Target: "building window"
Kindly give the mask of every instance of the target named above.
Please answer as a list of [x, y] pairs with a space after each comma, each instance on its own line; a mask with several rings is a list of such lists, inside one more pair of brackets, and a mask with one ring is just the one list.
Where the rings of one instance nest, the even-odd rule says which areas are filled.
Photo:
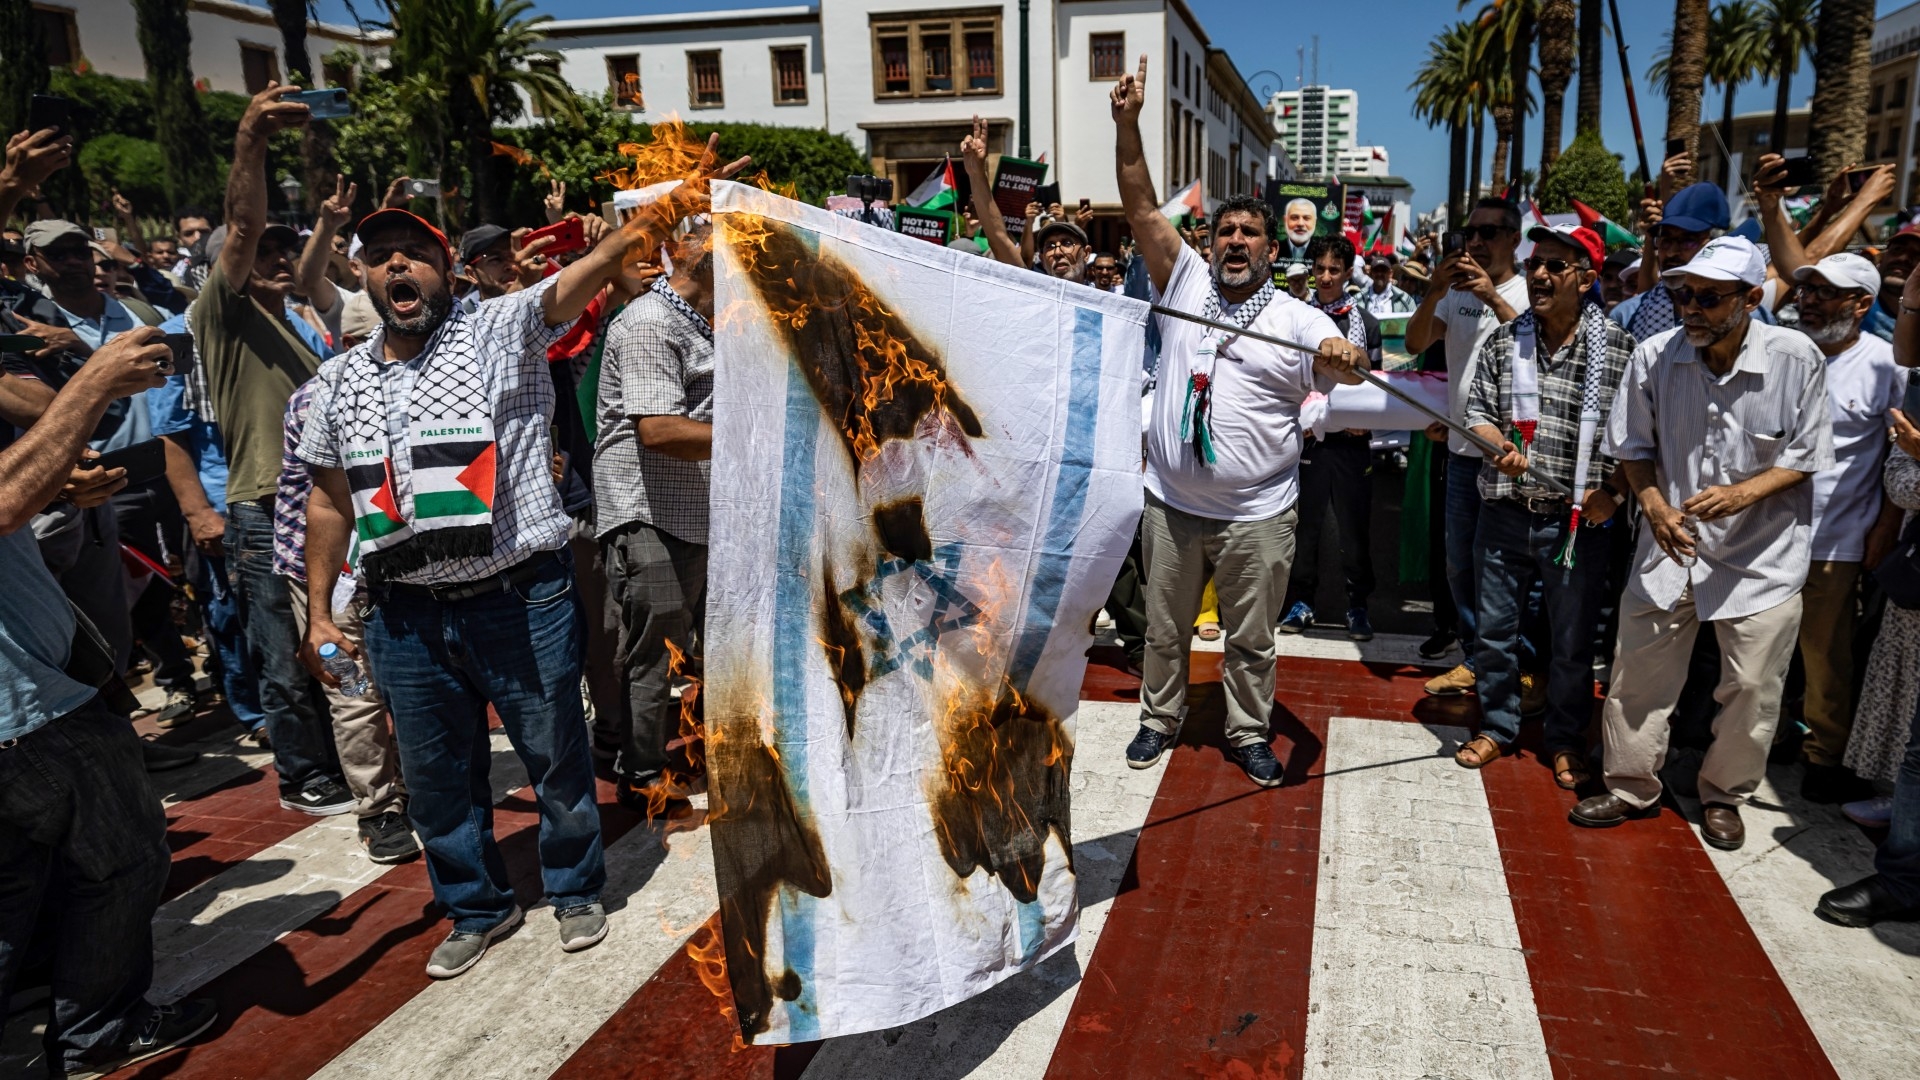
[[999, 9], [987, 9], [908, 19], [892, 16], [872, 19], [874, 88], [875, 98], [907, 98], [1000, 93], [1001, 47]]
[[277, 55], [274, 48], [242, 42], [240, 46], [243, 76], [248, 95], [257, 94], [266, 89], [269, 83], [279, 81]]
[[1890, 107], [1900, 109], [1905, 108], [1908, 82], [1904, 76], [1895, 81]]
[[1877, 129], [1867, 132], [1864, 155], [1866, 159], [1870, 160], [1878, 158], [1879, 132]]
[[1091, 61], [1090, 78], [1094, 80], [1119, 79], [1123, 71], [1125, 51], [1124, 33], [1104, 33], [1090, 35], [1090, 53]]
[[612, 103], [616, 109], [637, 111], [645, 109], [637, 54], [618, 54], [605, 57]]
[[717, 108], [724, 106], [724, 98], [721, 75], [720, 54], [717, 50], [705, 50], [687, 52], [689, 75], [689, 105], [694, 108]]
[[1872, 88], [1871, 100], [1868, 110], [1869, 114], [1877, 114], [1883, 110], [1886, 84], [1875, 84]]
[[776, 47], [771, 50], [776, 104], [804, 104], [808, 101], [807, 78], [805, 64], [805, 49], [801, 46], [789, 47]]
[[33, 16], [38, 25], [42, 46], [46, 53], [47, 63], [51, 66], [69, 66], [76, 62], [81, 55], [74, 13], [71, 9], [36, 6], [32, 10]]

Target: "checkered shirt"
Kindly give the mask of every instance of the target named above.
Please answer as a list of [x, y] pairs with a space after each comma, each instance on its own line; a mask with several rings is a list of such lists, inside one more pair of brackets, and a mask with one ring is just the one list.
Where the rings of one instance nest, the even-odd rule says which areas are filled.
[[[1530, 463], [1567, 487], [1572, 488], [1579, 447], [1580, 414], [1588, 355], [1584, 334], [1577, 323], [1568, 343], [1549, 356], [1539, 356], [1540, 419], [1528, 455]], [[1498, 327], [1482, 345], [1467, 402], [1465, 421], [1469, 426], [1490, 425], [1507, 434], [1513, 426], [1511, 388], [1515, 341], [1512, 322]], [[1606, 419], [1633, 353], [1635, 341], [1628, 332], [1610, 320], [1606, 322], [1605, 370], [1602, 385], [1599, 433], [1606, 431]], [[1519, 481], [1501, 474], [1489, 463], [1482, 467], [1478, 483], [1483, 499], [1492, 500], [1549, 496], [1552, 492], [1531, 480], [1531, 473]], [[1599, 452], [1597, 434], [1588, 477], [1589, 487], [1597, 487], [1609, 478], [1616, 462]]]
[[372, 365], [386, 406], [385, 429], [392, 452], [395, 495], [403, 507], [411, 507], [413, 494], [408, 441], [411, 398], [427, 360], [447, 349], [486, 358], [492, 385], [488, 393], [497, 446], [497, 468], [493, 517], [493, 552], [490, 556], [440, 561], [394, 580], [411, 584], [446, 584], [474, 581], [495, 575], [537, 553], [565, 546], [570, 523], [551, 475], [552, 443], [550, 429], [556, 395], [545, 352], [572, 325], [546, 326], [541, 299], [555, 279], [550, 277], [537, 286], [480, 303], [470, 315], [456, 309], [419, 356], [402, 364], [378, 361], [384, 346], [384, 327], [360, 346], [323, 364], [297, 456], [313, 466], [342, 468], [346, 419], [336, 411], [336, 397], [346, 365]]
[[595, 533], [602, 537], [631, 522], [646, 522], [688, 543], [708, 543], [710, 463], [683, 461], [646, 448], [639, 443], [635, 418], [649, 416], [680, 416], [711, 423], [714, 351], [711, 325], [663, 282], [657, 282], [653, 291], [634, 300], [610, 322], [606, 332], [598, 395], [598, 441], [595, 454]]
[[297, 456], [303, 432], [319, 380], [313, 379], [298, 386], [290, 398], [287, 409], [281, 469], [277, 480], [273, 508], [273, 551], [272, 566], [274, 574], [305, 584], [304, 548], [306, 533], [306, 514], [313, 483], [309, 466]]

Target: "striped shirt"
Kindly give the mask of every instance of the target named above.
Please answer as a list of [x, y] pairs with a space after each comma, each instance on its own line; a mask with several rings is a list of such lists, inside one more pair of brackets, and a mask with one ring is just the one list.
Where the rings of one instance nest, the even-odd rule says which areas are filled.
[[[1609, 418], [1604, 449], [1617, 459], [1653, 461], [1663, 498], [1676, 509], [1707, 487], [1736, 484], [1777, 466], [1811, 474], [1835, 466], [1825, 358], [1806, 336], [1794, 330], [1751, 322], [1734, 364], [1725, 376], [1714, 376], [1680, 328], [1657, 335], [1637, 346]], [[1730, 516], [1697, 524], [1696, 565], [1682, 568], [1658, 547], [1651, 528], [1642, 529], [1630, 588], [1638, 597], [1665, 610], [1673, 611], [1690, 583], [1697, 617], [1704, 621], [1753, 615], [1791, 599], [1805, 584], [1811, 554], [1813, 485], [1804, 481]]]
[[[1531, 467], [1572, 489], [1579, 450], [1580, 417], [1589, 357], [1582, 324], [1577, 320], [1566, 344], [1539, 362], [1540, 416], [1534, 439], [1526, 452]], [[1514, 322], [1497, 328], [1481, 347], [1467, 401], [1465, 421], [1469, 426], [1488, 425], [1506, 433], [1513, 427], [1512, 377], [1515, 355]], [[1488, 462], [1482, 465], [1477, 485], [1484, 500], [1549, 497], [1555, 493], [1537, 481], [1532, 471], [1519, 478], [1508, 478]], [[1632, 355], [1635, 340], [1615, 323], [1607, 321], [1602, 391], [1619, 386]], [[1590, 463], [1587, 487], [1596, 489], [1610, 477], [1615, 462], [1604, 454], [1596, 453]], [[1603, 392], [1600, 406], [1603, 426], [1612, 402]]]

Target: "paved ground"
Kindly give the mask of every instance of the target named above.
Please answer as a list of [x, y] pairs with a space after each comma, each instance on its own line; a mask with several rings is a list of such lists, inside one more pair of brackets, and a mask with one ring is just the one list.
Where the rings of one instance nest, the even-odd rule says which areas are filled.
[[[367, 863], [348, 824], [280, 811], [263, 754], [238, 750], [233, 728], [214, 715], [164, 737], [208, 752], [201, 765], [164, 777], [175, 866], [156, 925], [156, 997], [215, 996], [224, 1013], [211, 1041], [126, 1074], [143, 1077], [383, 1077], [912, 1078], [1200, 1078], [1216, 1080], [1581, 1077], [1910, 1078], [1920, 1050], [1920, 926], [1842, 931], [1810, 915], [1819, 892], [1868, 871], [1872, 841], [1830, 809], [1797, 803], [1792, 768], [1777, 770], [1747, 817], [1751, 841], [1741, 853], [1710, 852], [1697, 840], [1691, 805], [1609, 832], [1576, 831], [1563, 821], [1572, 799], [1529, 754], [1469, 774], [1445, 757], [1475, 720], [1472, 703], [1423, 699], [1409, 638], [1388, 636], [1362, 646], [1322, 631], [1286, 640], [1274, 722], [1288, 783], [1256, 790], [1221, 753], [1217, 652], [1196, 652], [1194, 712], [1180, 746], [1155, 770], [1129, 771], [1119, 754], [1135, 723], [1137, 684], [1096, 658], [1083, 687], [1073, 782], [1075, 849], [1084, 914], [1075, 948], [967, 1003], [904, 1027], [796, 1050], [739, 1049], [689, 947], [709, 943], [716, 895], [701, 814], [644, 826], [602, 794], [614, 929], [598, 949], [566, 956], [543, 909], [465, 978], [434, 984], [421, 968], [443, 932], [420, 863], [388, 868]], [[533, 813], [505, 740], [495, 746], [496, 827], [519, 888], [534, 900]], [[35, 1076], [36, 1014], [14, 1015], [0, 1042], [0, 1077]]]

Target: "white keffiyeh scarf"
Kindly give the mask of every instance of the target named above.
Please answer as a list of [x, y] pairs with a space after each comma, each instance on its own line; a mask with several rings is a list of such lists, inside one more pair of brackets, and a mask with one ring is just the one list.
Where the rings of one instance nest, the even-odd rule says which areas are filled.
[[[1219, 347], [1233, 336], [1225, 331], [1208, 329], [1194, 355], [1188, 359], [1189, 378], [1186, 403], [1181, 424], [1181, 438], [1192, 440], [1197, 458], [1204, 465], [1212, 465], [1216, 459], [1210, 420], [1212, 383]], [[1270, 278], [1231, 314], [1226, 313], [1224, 304], [1216, 287], [1210, 291], [1203, 307], [1202, 317], [1246, 329], [1277, 293]]]
[[[1582, 499], [1589, 478], [1593, 450], [1598, 440], [1598, 428], [1606, 368], [1607, 320], [1600, 305], [1589, 302], [1582, 305], [1577, 333], [1586, 353], [1571, 512], [1565, 545], [1555, 562], [1571, 568], [1574, 558], [1574, 539], [1580, 524]], [[1511, 382], [1511, 398], [1514, 441], [1525, 454], [1534, 439], [1540, 417], [1539, 369], [1535, 317], [1530, 309], [1514, 320], [1514, 359]]]

